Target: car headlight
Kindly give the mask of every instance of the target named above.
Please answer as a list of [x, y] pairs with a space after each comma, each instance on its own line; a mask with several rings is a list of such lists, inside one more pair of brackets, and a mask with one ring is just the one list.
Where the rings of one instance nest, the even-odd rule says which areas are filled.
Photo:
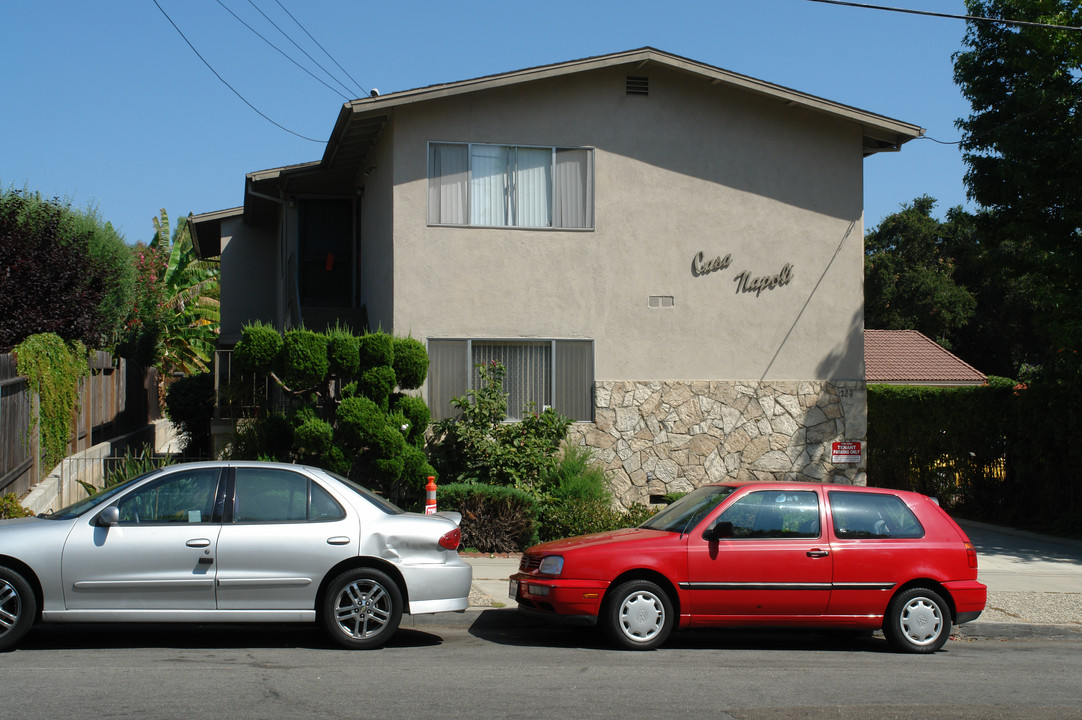
[[557, 576], [562, 572], [564, 561], [563, 557], [559, 556], [548, 556], [543, 558], [537, 571], [541, 574]]

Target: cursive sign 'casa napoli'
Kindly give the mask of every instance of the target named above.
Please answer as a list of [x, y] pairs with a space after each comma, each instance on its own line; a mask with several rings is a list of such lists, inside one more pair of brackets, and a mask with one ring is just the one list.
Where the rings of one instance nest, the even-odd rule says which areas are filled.
[[742, 293], [754, 292], [758, 296], [765, 290], [771, 290], [786, 285], [792, 280], [793, 274], [792, 264], [786, 263], [777, 274], [770, 276], [751, 276], [750, 272], [746, 270], [738, 274], [734, 279], [737, 284], [736, 293]]

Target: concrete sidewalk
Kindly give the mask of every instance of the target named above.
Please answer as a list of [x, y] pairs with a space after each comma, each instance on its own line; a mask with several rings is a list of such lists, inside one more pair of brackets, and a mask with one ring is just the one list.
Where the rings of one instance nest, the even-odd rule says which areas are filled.
[[[968, 521], [959, 521], [978, 550], [979, 579], [989, 587], [988, 607], [977, 621], [961, 626], [958, 632], [969, 637], [997, 637], [1082, 635], [1082, 541], [1063, 539]], [[463, 555], [463, 559], [473, 567], [474, 574], [469, 611], [451, 622], [471, 624], [480, 611], [502, 609], [512, 610], [516, 604], [508, 597], [509, 577], [517, 571], [520, 556]]]

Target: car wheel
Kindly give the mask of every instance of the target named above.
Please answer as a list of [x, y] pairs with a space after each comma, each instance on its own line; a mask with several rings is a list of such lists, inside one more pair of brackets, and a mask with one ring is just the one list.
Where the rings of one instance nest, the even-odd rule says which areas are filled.
[[0, 567], [0, 651], [11, 649], [24, 637], [34, 622], [37, 614], [37, 601], [32, 589], [22, 576], [9, 568]]
[[949, 637], [952, 623], [949, 607], [939, 594], [927, 588], [911, 588], [895, 596], [888, 607], [883, 628], [885, 637], [895, 649], [906, 652], [917, 653], [931, 653], [940, 649]]
[[663, 643], [671, 632], [675, 621], [672, 603], [667, 593], [655, 583], [647, 580], [633, 580], [621, 584], [609, 593], [603, 613], [603, 627], [612, 640], [623, 648], [643, 650], [654, 649]]
[[395, 632], [400, 622], [403, 609], [403, 601], [399, 587], [385, 572], [372, 568], [359, 568], [344, 572], [335, 578], [328, 587], [323, 603], [321, 615], [325, 628], [336, 642], [349, 649], [372, 649], [382, 646]]

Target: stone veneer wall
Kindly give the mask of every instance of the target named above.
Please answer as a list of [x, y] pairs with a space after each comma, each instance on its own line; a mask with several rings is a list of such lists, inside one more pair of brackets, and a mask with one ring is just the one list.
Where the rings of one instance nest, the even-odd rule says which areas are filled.
[[866, 392], [862, 381], [660, 381], [656, 382], [602, 381], [595, 384], [595, 422], [574, 424], [567, 442], [590, 446], [609, 472], [616, 500], [625, 508], [634, 503], [648, 504], [651, 495], [689, 491], [707, 483], [729, 480], [801, 480], [866, 485], [866, 450], [860, 464], [831, 464], [832, 441], [866, 441]]

